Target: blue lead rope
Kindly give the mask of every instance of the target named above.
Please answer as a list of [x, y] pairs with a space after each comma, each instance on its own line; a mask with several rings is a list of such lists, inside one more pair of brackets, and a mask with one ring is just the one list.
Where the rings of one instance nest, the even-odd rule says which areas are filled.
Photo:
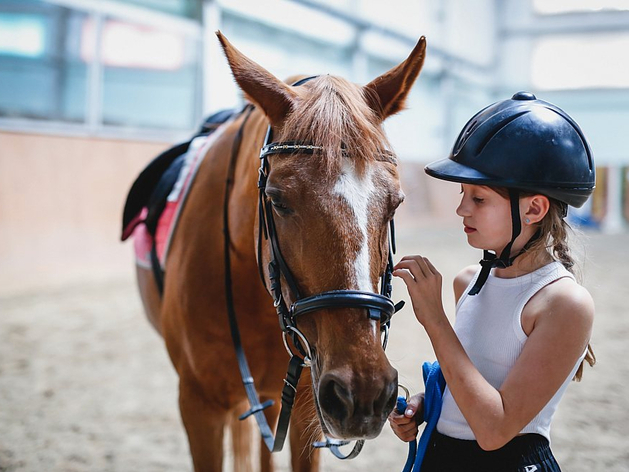
[[[425, 362], [422, 367], [423, 376], [425, 387], [425, 392], [423, 410], [423, 419], [427, 424], [421, 436], [418, 444], [416, 440], [409, 443], [409, 454], [403, 472], [420, 472], [422, 462], [432, 434], [437, 424], [442, 408], [442, 397], [445, 390], [446, 383], [440, 368], [439, 363], [435, 361], [435, 363]], [[398, 402], [396, 408], [399, 414], [404, 414], [407, 405], [404, 397], [398, 397]]]

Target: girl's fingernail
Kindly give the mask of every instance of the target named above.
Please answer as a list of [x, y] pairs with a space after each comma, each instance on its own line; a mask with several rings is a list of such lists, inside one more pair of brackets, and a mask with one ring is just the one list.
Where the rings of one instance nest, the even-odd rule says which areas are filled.
[[410, 408], [406, 410], [405, 413], [406, 416], [412, 416], [414, 412], [411, 408]]

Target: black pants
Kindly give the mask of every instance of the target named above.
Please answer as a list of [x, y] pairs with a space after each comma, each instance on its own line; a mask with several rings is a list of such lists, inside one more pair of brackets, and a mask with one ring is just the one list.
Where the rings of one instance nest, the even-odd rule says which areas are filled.
[[536, 434], [526, 434], [515, 438], [498, 450], [490, 451], [485, 451], [474, 441], [455, 439], [441, 434], [434, 430], [421, 467], [421, 472], [560, 472], [559, 466], [550, 449], [548, 440], [543, 436]]

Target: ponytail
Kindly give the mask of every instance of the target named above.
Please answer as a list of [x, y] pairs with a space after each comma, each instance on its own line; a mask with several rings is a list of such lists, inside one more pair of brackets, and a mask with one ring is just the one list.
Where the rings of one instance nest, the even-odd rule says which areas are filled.
[[[557, 261], [561, 262], [566, 269], [578, 279], [582, 277], [575, 273], [576, 269], [575, 261], [571, 253], [568, 241], [569, 233], [573, 232], [570, 226], [563, 217], [563, 211], [562, 204], [553, 199], [549, 199], [550, 205], [548, 213], [540, 223], [541, 235], [539, 239], [530, 249], [531, 252], [539, 254], [540, 256], [547, 252]], [[594, 366], [596, 359], [592, 346], [588, 343], [586, 354], [577, 371], [573, 380], [580, 381], [583, 374], [584, 363], [587, 362], [590, 366]]]

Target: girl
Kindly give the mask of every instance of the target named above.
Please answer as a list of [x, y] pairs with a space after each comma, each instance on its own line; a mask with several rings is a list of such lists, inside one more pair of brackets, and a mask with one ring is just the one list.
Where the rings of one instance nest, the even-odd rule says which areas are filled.
[[[456, 212], [462, 218], [468, 244], [485, 252], [479, 267], [467, 267], [454, 279], [457, 318], [453, 329], [442, 308], [441, 275], [425, 256], [406, 256], [396, 265], [394, 275], [402, 278], [407, 286], [416, 317], [428, 333], [447, 384], [441, 414], [426, 451], [421, 471], [560, 471], [549, 447], [551, 419], [571, 378], [580, 379], [584, 359], [593, 366], [595, 360], [589, 345], [594, 313], [593, 301], [587, 290], [576, 283], [572, 271], [573, 264], [566, 241], [566, 205], [581, 207], [594, 189], [595, 173], [591, 152], [580, 127], [562, 110], [524, 91], [479, 111], [464, 127], [449, 158], [429, 164], [425, 170], [432, 177], [461, 184], [461, 200]], [[423, 394], [413, 396], [404, 415], [392, 413], [389, 418], [393, 431], [404, 441], [412, 441], [418, 433], [417, 418], [422, 418]]]

